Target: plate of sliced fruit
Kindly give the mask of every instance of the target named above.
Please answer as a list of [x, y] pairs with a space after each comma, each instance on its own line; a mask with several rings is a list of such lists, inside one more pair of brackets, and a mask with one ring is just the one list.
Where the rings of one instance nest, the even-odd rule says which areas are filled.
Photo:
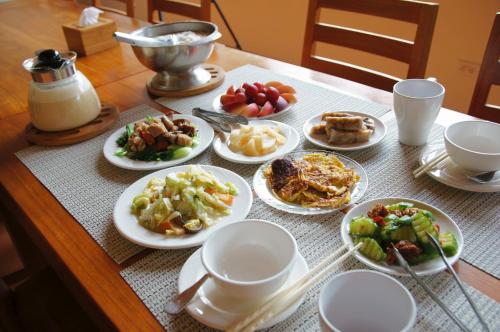
[[427, 232], [438, 241], [450, 264], [454, 264], [459, 258], [463, 249], [463, 236], [458, 226], [449, 216], [439, 209], [423, 202], [411, 199], [391, 197], [367, 201], [355, 206], [344, 216], [341, 226], [341, 235], [343, 242], [353, 246], [358, 243], [364, 243], [353, 256], [366, 265], [382, 272], [400, 276], [408, 276], [405, 270], [398, 265], [391, 248], [392, 243], [408, 262], [417, 275], [431, 275], [447, 269], [427, 237]]
[[224, 112], [241, 115], [249, 118], [266, 119], [278, 116], [291, 110], [297, 102], [296, 93], [295, 89], [291, 86], [282, 83], [277, 81], [271, 81], [266, 83], [255, 82], [253, 83], [243, 83], [240, 87], [236, 88], [232, 85], [227, 89], [226, 93], [218, 96], [214, 99], [212, 107], [216, 112]]
[[218, 134], [215, 138], [213, 144], [214, 151], [222, 158], [232, 162], [244, 164], [260, 164], [272, 159], [288, 154], [296, 148], [300, 141], [300, 134], [293, 128], [283, 123], [270, 120], [262, 120], [250, 120], [248, 125], [242, 125], [234, 129], [229, 133]]

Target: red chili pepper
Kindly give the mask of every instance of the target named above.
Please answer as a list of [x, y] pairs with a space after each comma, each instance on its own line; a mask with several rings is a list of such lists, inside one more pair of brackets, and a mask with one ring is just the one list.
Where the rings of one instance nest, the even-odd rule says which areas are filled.
[[380, 226], [384, 226], [385, 224], [384, 219], [383, 221], [383, 217], [379, 216], [377, 216], [373, 218], [374, 222], [378, 224]]

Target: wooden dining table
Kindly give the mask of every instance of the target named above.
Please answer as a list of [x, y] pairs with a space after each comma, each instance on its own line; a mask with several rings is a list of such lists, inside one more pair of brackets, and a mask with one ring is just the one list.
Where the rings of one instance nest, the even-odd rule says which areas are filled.
[[[28, 87], [31, 77], [22, 67], [22, 61], [33, 55], [35, 50], [50, 48], [61, 50], [67, 49], [61, 25], [77, 20], [83, 7], [70, 0], [17, 0], [0, 4], [0, 43], [2, 47], [0, 64], [0, 206], [10, 232], [22, 257], [27, 270], [35, 271], [45, 264], [55, 271], [95, 324], [105, 329], [157, 331], [164, 329], [119, 274], [121, 270], [152, 251], [147, 249], [121, 264], [115, 263], [56, 199], [17, 158], [14, 153], [30, 145], [23, 134], [30, 119], [27, 102]], [[94, 85], [101, 100], [114, 104], [122, 111], [141, 104], [146, 104], [159, 110], [165, 111], [146, 90], [146, 82], [155, 74], [138, 62], [129, 45], [121, 44], [115, 47], [96, 54], [78, 58], [77, 67]], [[321, 82], [335, 89], [359, 98], [387, 105], [392, 105], [392, 94], [387, 92], [269, 58], [217, 44], [214, 52], [208, 62], [219, 66], [228, 71], [246, 64], [252, 64], [293, 77]], [[500, 280], [461, 260], [455, 266], [464, 281], [495, 300], [500, 302]], [[138, 20], [112, 13], [103, 15], [114, 20], [119, 30], [127, 32], [149, 24]], [[437, 120], [439, 124], [446, 125], [472, 117], [443, 107]]]

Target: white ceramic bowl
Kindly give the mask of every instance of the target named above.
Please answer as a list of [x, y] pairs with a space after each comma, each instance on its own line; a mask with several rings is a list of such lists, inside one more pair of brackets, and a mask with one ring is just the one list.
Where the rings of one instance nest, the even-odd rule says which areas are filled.
[[410, 331], [415, 323], [417, 311], [416, 303], [408, 290], [397, 280], [380, 272], [365, 270], [353, 270], [336, 275], [329, 283], [324, 286], [320, 293], [319, 304], [320, 325], [323, 332], [342, 331], [342, 332], [359, 331], [382, 332]]
[[465, 169], [482, 172], [495, 171], [500, 170], [500, 125], [492, 122], [476, 120], [455, 123], [446, 128], [444, 134], [444, 138], [446, 150], [451, 159], [457, 164]]
[[203, 265], [219, 288], [229, 296], [244, 299], [252, 299], [264, 297], [277, 291], [286, 281], [291, 271], [297, 256], [297, 245], [293, 236], [284, 228], [274, 223], [261, 220], [245, 220], [224, 227], [211, 235], [204, 244], [201, 251], [201, 257]]

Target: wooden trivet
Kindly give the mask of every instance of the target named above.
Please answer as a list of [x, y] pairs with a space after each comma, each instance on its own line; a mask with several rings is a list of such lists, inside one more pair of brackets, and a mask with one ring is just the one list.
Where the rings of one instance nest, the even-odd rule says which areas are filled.
[[211, 74], [210, 80], [206, 83], [202, 85], [195, 87], [183, 90], [174, 90], [170, 91], [166, 90], [156, 89], [150, 86], [150, 82], [147, 83], [147, 88], [150, 94], [161, 97], [184, 97], [191, 96], [203, 93], [211, 90], [216, 88], [222, 84], [225, 76], [225, 71], [220, 67], [216, 65], [208, 64], [204, 64], [201, 66]]
[[39, 130], [30, 123], [27, 126], [25, 132], [26, 137], [29, 142], [39, 145], [48, 146], [57, 146], [71, 144], [84, 141], [95, 137], [104, 132], [114, 125], [119, 116], [119, 112], [116, 106], [109, 104], [102, 104], [100, 114], [92, 121], [80, 127], [63, 131], [59, 131], [51, 132]]

